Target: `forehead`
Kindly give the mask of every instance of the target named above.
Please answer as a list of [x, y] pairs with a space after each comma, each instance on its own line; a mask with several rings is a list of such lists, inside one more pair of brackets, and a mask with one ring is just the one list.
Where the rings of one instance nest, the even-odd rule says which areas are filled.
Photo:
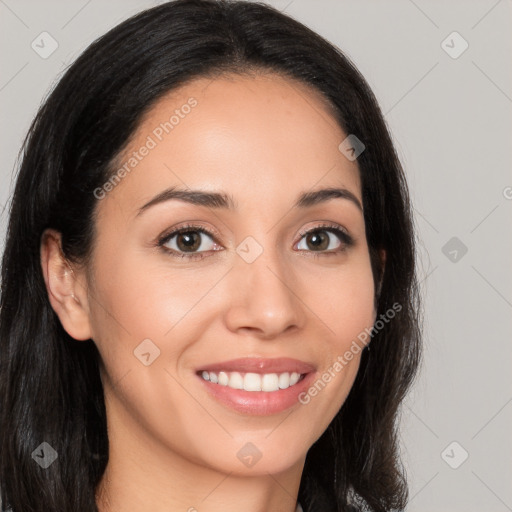
[[253, 200], [259, 197], [260, 203], [278, 201], [295, 200], [298, 191], [331, 186], [342, 186], [349, 189], [360, 199], [360, 184], [357, 163], [347, 159], [337, 147], [347, 137], [333, 116], [332, 111], [320, 92], [302, 83], [276, 75], [232, 75], [196, 79], [170, 92], [155, 103], [145, 115], [126, 149], [116, 163], [116, 169], [124, 165], [127, 175], [111, 194], [116, 200], [141, 203], [150, 196], [170, 186], [198, 188], [206, 190], [229, 190], [230, 194], [243, 200], [250, 193]]

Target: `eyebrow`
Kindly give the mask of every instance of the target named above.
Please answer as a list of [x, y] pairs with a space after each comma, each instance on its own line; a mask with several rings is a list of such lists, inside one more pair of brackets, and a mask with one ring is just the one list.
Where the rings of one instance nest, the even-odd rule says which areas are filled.
[[[198, 190], [184, 189], [180, 189], [176, 187], [170, 187], [157, 195], [139, 209], [136, 216], [138, 216], [151, 207], [164, 202], [172, 200], [180, 200], [194, 205], [203, 206], [210, 208], [236, 210], [237, 208], [237, 203], [231, 195], [223, 192], [210, 192]], [[347, 200], [356, 205], [361, 212], [363, 212], [363, 208], [360, 201], [349, 189], [331, 187], [313, 191], [302, 192], [293, 206], [301, 209], [311, 207], [330, 200], [339, 198]]]

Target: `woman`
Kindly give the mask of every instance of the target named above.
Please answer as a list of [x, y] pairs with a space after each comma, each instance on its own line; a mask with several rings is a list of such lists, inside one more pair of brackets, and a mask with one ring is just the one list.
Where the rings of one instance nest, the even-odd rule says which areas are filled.
[[68, 70], [37, 114], [27, 137], [12, 203], [2, 269], [0, 397], [1, 444], [0, 494], [12, 511], [245, 510], [291, 512], [404, 509], [408, 488], [398, 456], [397, 422], [400, 405], [416, 373], [420, 355], [419, 306], [415, 268], [414, 236], [406, 181], [373, 93], [357, 70], [340, 51], [306, 27], [269, 6], [246, 1], [177, 0], [146, 11], [122, 23], [92, 44]]

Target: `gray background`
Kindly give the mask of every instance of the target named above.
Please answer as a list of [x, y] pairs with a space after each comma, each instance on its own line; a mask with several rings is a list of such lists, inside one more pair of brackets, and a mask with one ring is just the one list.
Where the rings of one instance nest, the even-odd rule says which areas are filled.
[[[404, 408], [402, 423], [402, 450], [409, 477], [412, 498], [408, 511], [512, 512], [512, 403], [511, 368], [512, 248], [511, 227], [512, 201], [511, 148], [512, 72], [512, 0], [429, 2], [425, 0], [361, 1], [276, 0], [269, 2], [313, 28], [342, 49], [359, 67], [376, 94], [392, 132], [411, 187], [420, 242], [420, 271], [425, 298], [425, 357], [421, 375]], [[32, 117], [56, 78], [94, 39], [125, 18], [160, 2], [137, 0], [24, 1], [0, 0], [0, 95], [1, 115], [0, 232], [3, 247], [8, 201], [17, 154]], [[58, 42], [57, 50], [44, 60], [30, 46], [44, 30]], [[456, 59], [447, 54], [462, 50], [462, 40], [449, 35], [456, 30], [470, 46]]]

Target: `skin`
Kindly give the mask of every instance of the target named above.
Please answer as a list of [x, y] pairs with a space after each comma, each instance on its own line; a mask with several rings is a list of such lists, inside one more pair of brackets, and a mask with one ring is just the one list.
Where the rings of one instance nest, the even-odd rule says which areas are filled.
[[[101, 354], [110, 447], [109, 464], [96, 494], [100, 511], [128, 512], [134, 510], [208, 512], [294, 512], [307, 449], [320, 437], [346, 399], [359, 368], [360, 352], [306, 405], [297, 404], [283, 412], [267, 416], [248, 415], [226, 408], [205, 392], [195, 373], [198, 366], [241, 357], [293, 357], [316, 365], [318, 378], [349, 348], [352, 341], [375, 321], [373, 280], [362, 212], [351, 200], [337, 198], [305, 209], [291, 208], [301, 192], [330, 187], [345, 187], [362, 202], [357, 161], [349, 161], [337, 148], [346, 137], [319, 94], [306, 86], [274, 75], [236, 76], [195, 80], [168, 94], [150, 109], [119, 162], [123, 162], [145, 143], [149, 134], [192, 96], [198, 103], [97, 206], [96, 233], [92, 262], [88, 267], [73, 266], [61, 256], [59, 233], [48, 229], [41, 241], [41, 262], [51, 304], [67, 332], [77, 340], [93, 339]], [[218, 232], [214, 239], [200, 234], [204, 259], [190, 260], [174, 257], [155, 244], [161, 234], [190, 222]], [[209, 208], [174, 200], [160, 203], [137, 215], [139, 208], [170, 185], [230, 193], [239, 205], [237, 210]], [[298, 232], [316, 227], [327, 221], [344, 227], [355, 241], [346, 249], [335, 234], [323, 231], [330, 245], [320, 251]], [[235, 250], [247, 236], [253, 237], [264, 250], [254, 262], [248, 264]], [[149, 337], [161, 353], [148, 367], [134, 356], [134, 348]], [[236, 454], [249, 441], [263, 454], [253, 467], [245, 467]], [[177, 249], [177, 236], [166, 247]]]

